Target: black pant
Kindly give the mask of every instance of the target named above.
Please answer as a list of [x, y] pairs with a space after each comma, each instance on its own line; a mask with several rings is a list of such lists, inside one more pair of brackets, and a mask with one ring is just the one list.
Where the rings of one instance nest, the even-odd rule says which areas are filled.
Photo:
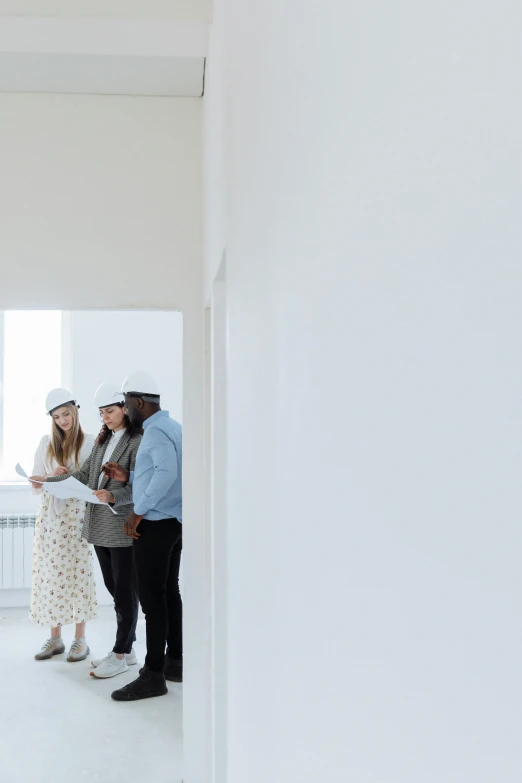
[[95, 546], [96, 553], [100, 564], [105, 585], [113, 597], [117, 620], [117, 628], [116, 641], [113, 651], [118, 654], [130, 653], [134, 642], [139, 608], [137, 583], [133, 559], [133, 547], [109, 547]]
[[179, 588], [179, 574], [182, 546], [182, 525], [176, 518], [157, 521], [142, 520], [138, 528], [139, 538], [134, 540], [134, 559], [138, 581], [139, 597], [146, 621], [147, 654], [145, 662], [150, 671], [162, 672], [164, 668], [166, 643], [168, 655], [177, 660], [181, 660], [183, 655], [182, 644], [182, 603]]

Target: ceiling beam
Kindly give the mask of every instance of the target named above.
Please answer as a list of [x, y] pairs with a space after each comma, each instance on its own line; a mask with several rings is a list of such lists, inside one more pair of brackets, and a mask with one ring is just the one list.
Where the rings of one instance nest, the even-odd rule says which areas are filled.
[[2, 17], [0, 21], [0, 53], [57, 54], [139, 57], [190, 58], [205, 58], [208, 50], [209, 24], [147, 19], [56, 18]]

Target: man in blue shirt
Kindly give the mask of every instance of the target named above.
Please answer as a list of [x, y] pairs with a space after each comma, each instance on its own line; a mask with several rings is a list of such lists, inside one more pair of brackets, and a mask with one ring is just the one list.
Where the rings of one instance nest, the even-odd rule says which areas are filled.
[[156, 381], [146, 373], [137, 372], [127, 376], [122, 388], [125, 398], [126, 411], [132, 423], [145, 430], [136, 458], [135, 470], [129, 475], [114, 463], [107, 463], [103, 469], [111, 477], [132, 482], [134, 510], [125, 523], [124, 532], [134, 540], [133, 549], [140, 601], [146, 620], [147, 656], [139, 678], [111, 695], [113, 699], [119, 701], [132, 701], [167, 694], [166, 680], [182, 682], [182, 603], [179, 588], [179, 572], [182, 547], [182, 427], [160, 408], [160, 392]]

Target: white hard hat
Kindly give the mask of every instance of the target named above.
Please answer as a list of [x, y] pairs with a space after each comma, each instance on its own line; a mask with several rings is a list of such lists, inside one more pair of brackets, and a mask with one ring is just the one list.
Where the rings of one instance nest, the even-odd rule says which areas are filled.
[[62, 407], [70, 403], [77, 404], [74, 395], [69, 390], [61, 388], [55, 388], [48, 393], [46, 400], [46, 408], [49, 415], [58, 408]]
[[128, 394], [149, 397], [160, 397], [160, 392], [159, 385], [156, 380], [148, 373], [141, 371], [137, 371], [128, 375], [123, 382], [121, 390], [122, 394]]
[[114, 383], [102, 383], [95, 392], [95, 405], [99, 408], [109, 407], [113, 405], [120, 404], [120, 405], [124, 403], [124, 397], [122, 393], [118, 391], [118, 384]]

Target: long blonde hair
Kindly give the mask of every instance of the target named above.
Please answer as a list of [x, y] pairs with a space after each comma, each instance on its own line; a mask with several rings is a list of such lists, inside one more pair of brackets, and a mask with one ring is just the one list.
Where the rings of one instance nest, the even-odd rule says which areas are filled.
[[54, 458], [60, 466], [66, 466], [74, 454], [74, 462], [76, 467], [79, 467], [80, 457], [80, 453], [85, 437], [80, 424], [78, 409], [74, 403], [68, 403], [60, 407], [66, 408], [71, 414], [73, 421], [73, 425], [68, 435], [59, 427], [54, 418], [52, 420], [52, 425], [51, 438], [48, 449], [48, 455], [50, 459]]

